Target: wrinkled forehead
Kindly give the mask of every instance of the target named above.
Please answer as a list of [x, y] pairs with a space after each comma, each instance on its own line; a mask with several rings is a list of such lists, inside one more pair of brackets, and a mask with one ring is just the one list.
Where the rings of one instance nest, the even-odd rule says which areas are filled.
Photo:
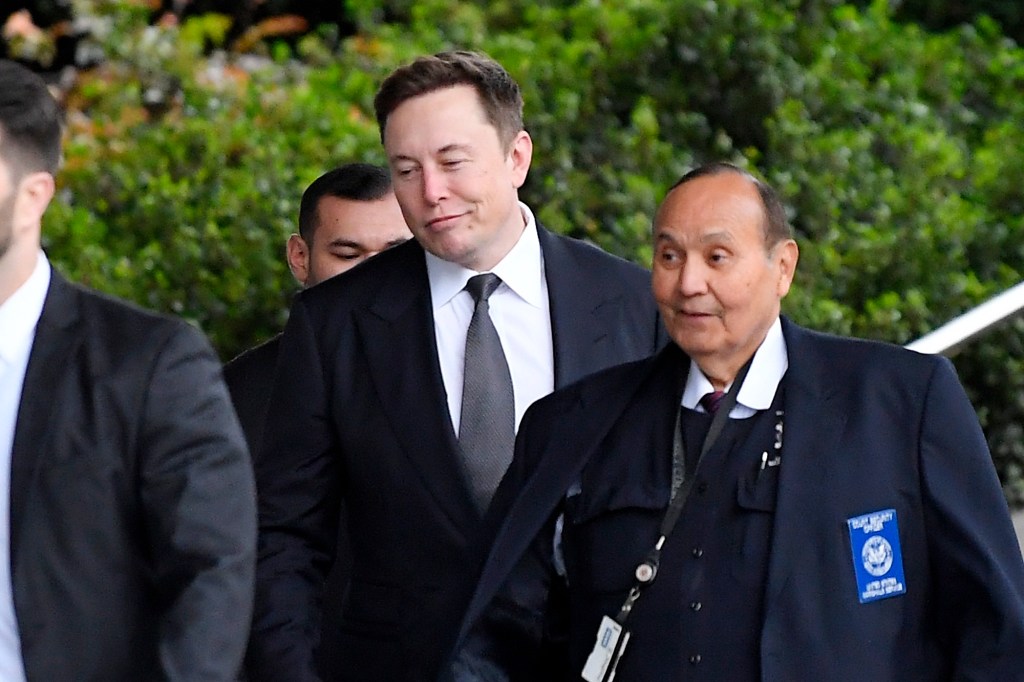
[[711, 235], [731, 235], [736, 238], [750, 234], [760, 238], [764, 237], [765, 214], [763, 205], [755, 185], [742, 175], [733, 173], [724, 173], [719, 175], [700, 177], [678, 186], [669, 192], [656, 213], [653, 223], [653, 233], [656, 239], [661, 235], [673, 235], [704, 239]]

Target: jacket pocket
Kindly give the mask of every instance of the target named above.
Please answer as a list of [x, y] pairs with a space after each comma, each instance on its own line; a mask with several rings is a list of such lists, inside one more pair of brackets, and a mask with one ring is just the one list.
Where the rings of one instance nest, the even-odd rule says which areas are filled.
[[659, 526], [667, 505], [667, 495], [645, 490], [640, 487], [628, 486], [607, 488], [582, 492], [567, 499], [562, 538], [562, 549], [565, 560], [568, 581], [576, 588], [596, 594], [625, 591], [633, 585], [635, 569], [651, 550], [657, 540]]
[[731, 564], [731, 572], [736, 579], [746, 584], [761, 585], [770, 550], [775, 508], [778, 479], [778, 466], [759, 470], [755, 475], [741, 478], [739, 482], [736, 501], [738, 509], [738, 516], [734, 539], [735, 560]]

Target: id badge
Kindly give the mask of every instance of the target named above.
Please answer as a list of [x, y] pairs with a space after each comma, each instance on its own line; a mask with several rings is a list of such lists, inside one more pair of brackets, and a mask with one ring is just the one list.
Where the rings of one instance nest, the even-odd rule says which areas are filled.
[[847, 519], [848, 524], [859, 600], [861, 604], [904, 594], [906, 589], [896, 514], [895, 509], [886, 509]]
[[594, 647], [588, 657], [582, 673], [582, 679], [588, 682], [613, 682], [618, 662], [624, 651], [630, 635], [628, 631], [611, 618], [604, 616], [598, 630]]

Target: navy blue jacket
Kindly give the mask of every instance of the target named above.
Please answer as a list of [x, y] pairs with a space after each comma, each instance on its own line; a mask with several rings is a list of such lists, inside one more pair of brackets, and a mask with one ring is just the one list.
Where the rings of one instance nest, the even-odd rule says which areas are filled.
[[[765, 585], [750, 588], [764, 591], [764, 616], [759, 626], [762, 680], [874, 680], [1021, 679], [1024, 669], [1024, 567], [1008, 511], [976, 416], [948, 361], [879, 343], [834, 337], [807, 331], [783, 319], [790, 365], [785, 380], [785, 435]], [[670, 453], [658, 426], [678, 403], [679, 392], [663, 379], [667, 356], [680, 351], [670, 346], [659, 357], [608, 370], [537, 402], [525, 416], [519, 432], [515, 460], [495, 499], [507, 508], [462, 626], [457, 650], [485, 658], [475, 662], [482, 678], [500, 679], [578, 679], [579, 670], [564, 668], [566, 647], [592, 646], [596, 622], [564, 622], [568, 607], [593, 575], [604, 575], [610, 566], [626, 569], [613, 547], [628, 548], [655, 532], [661, 514], [636, 516], [631, 493], [648, 462], [647, 447]], [[569, 576], [568, 599], [560, 582], [535, 559], [550, 545], [552, 522], [572, 484], [586, 480], [590, 463], [619, 459], [642, 471], [604, 484], [608, 517], [625, 519], [590, 557]], [[897, 511], [906, 593], [860, 604], [847, 519], [888, 508]], [[668, 654], [645, 680], [687, 679], [687, 659]], [[685, 604], [657, 611], [667, 632], [685, 615]], [[668, 491], [648, 490], [646, 496], [667, 505]], [[650, 419], [622, 419], [639, 411]]]

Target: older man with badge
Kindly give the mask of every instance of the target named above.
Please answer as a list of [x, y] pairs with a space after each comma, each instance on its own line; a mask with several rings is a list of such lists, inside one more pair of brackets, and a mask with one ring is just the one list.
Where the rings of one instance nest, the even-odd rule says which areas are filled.
[[455, 679], [649, 681], [705, 679], [738, 682], [761, 680], [1024, 680], [1024, 563], [979, 422], [948, 360], [881, 343], [817, 334], [780, 317], [780, 302], [790, 288], [799, 255], [782, 204], [772, 188], [731, 164], [715, 164], [688, 173], [668, 193], [654, 222], [653, 290], [673, 343], [655, 357], [606, 370], [535, 404], [521, 423], [514, 462], [498, 493], [501, 508], [509, 507], [463, 623], [451, 673]]

